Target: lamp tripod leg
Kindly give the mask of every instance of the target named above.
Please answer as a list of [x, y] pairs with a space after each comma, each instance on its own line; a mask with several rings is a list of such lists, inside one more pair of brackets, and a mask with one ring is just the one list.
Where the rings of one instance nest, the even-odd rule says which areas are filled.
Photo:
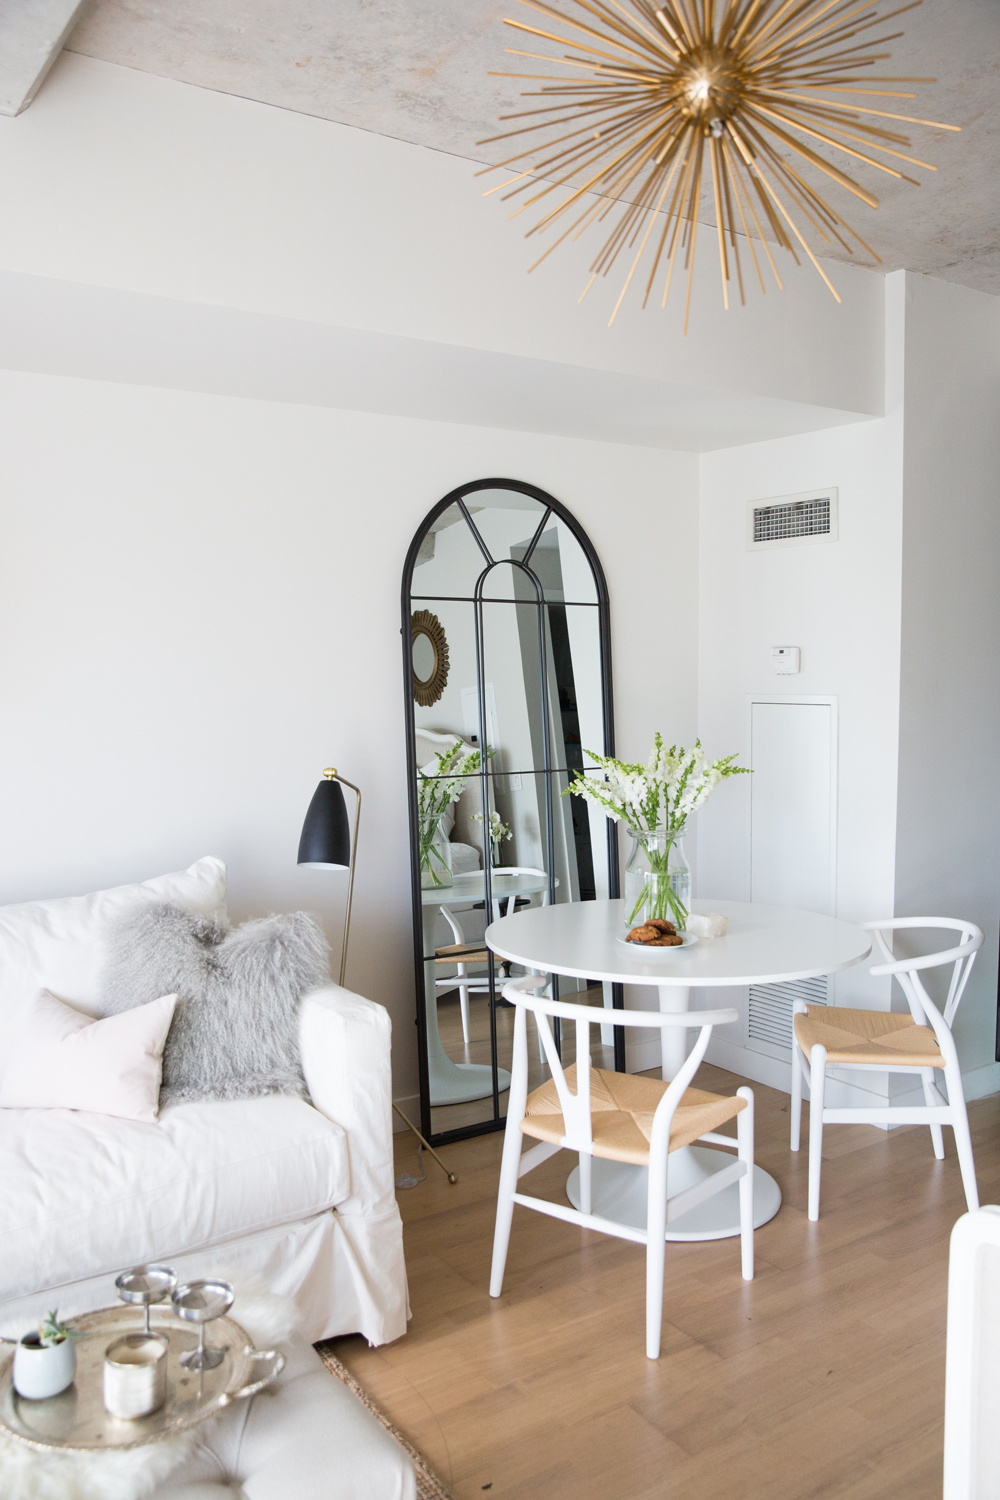
[[394, 1101], [392, 1107], [445, 1173], [449, 1183], [454, 1185], [457, 1181], [457, 1176], [447, 1168], [435, 1151]]

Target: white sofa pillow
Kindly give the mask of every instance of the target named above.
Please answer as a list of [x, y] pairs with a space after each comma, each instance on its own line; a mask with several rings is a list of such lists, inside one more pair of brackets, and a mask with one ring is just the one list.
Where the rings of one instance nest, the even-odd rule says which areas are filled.
[[58, 1108], [93, 1112], [152, 1124], [157, 1118], [164, 1046], [178, 996], [173, 993], [104, 1020], [93, 1020], [42, 989], [23, 1017], [13, 1043], [9, 1063], [0, 1088], [0, 1108]]
[[87, 1014], [94, 1015], [99, 1009], [101, 976], [106, 957], [104, 937], [110, 920], [136, 905], [168, 903], [217, 921], [226, 922], [226, 865], [220, 858], [204, 857], [186, 870], [79, 897], [60, 898], [0, 907], [0, 1076], [9, 1058], [12, 1034], [22, 1014], [42, 988]]

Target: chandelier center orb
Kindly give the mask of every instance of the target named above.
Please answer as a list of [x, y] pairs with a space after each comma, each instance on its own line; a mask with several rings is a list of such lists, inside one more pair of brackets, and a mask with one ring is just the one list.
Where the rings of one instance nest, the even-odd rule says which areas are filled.
[[703, 133], [721, 136], [724, 122], [737, 113], [743, 103], [745, 92], [740, 69], [736, 60], [728, 49], [707, 45], [685, 60], [678, 70], [672, 93], [687, 117], [701, 125]]

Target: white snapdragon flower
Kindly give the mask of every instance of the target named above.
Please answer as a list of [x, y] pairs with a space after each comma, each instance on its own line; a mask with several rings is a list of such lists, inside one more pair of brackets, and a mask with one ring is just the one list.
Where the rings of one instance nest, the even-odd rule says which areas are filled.
[[664, 832], [678, 836], [689, 815], [700, 807], [719, 783], [728, 777], [746, 772], [735, 764], [735, 754], [709, 764], [698, 740], [691, 750], [676, 746], [666, 747], [658, 733], [645, 765], [632, 764], [586, 752], [600, 769], [585, 775], [579, 771], [568, 791], [604, 808], [608, 816], [626, 823], [639, 833]]

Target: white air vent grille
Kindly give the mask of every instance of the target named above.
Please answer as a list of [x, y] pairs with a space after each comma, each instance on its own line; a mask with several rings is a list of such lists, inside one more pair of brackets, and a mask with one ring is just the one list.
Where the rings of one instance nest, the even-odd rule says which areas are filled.
[[836, 488], [782, 497], [773, 500], [749, 502], [747, 509], [747, 545], [750, 550], [794, 544], [836, 541], [838, 537], [838, 492]]
[[801, 1000], [810, 1005], [826, 1005], [828, 1001], [828, 983], [825, 975], [817, 978], [766, 985], [752, 985], [749, 989], [749, 1014], [748, 1035], [751, 1042], [764, 1043], [769, 1048], [781, 1049], [786, 1055], [791, 1050], [793, 1005], [795, 1000]]
[[787, 504], [759, 507], [754, 509], [754, 543], [821, 534], [828, 535], [830, 530], [830, 502], [828, 496], [824, 498]]

